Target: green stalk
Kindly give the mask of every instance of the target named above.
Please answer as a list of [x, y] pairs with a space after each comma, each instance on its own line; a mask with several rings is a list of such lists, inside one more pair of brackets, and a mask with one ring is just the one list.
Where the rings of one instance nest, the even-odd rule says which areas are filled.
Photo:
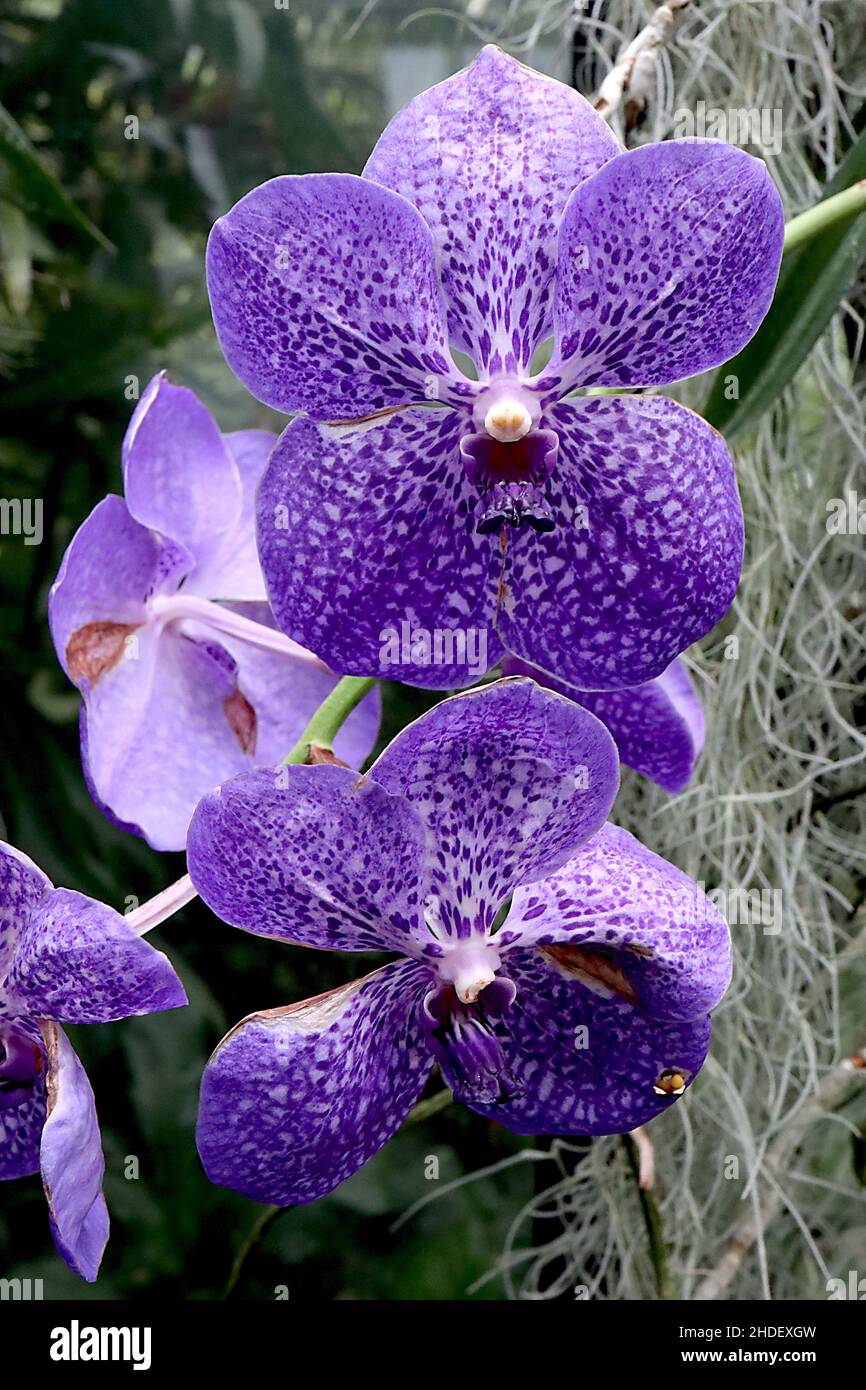
[[832, 226], [845, 221], [866, 210], [866, 180], [861, 180], [841, 192], [825, 199], [787, 223], [784, 235], [783, 254], [787, 254]]
[[295, 746], [283, 760], [283, 764], [305, 764], [309, 758], [311, 746], [331, 750], [334, 737], [353, 710], [375, 686], [376, 678], [344, 676], [314, 713]]
[[623, 1134], [622, 1139], [632, 1173], [636, 1183], [655, 1277], [657, 1297], [660, 1301], [677, 1297], [670, 1271], [668, 1252], [660, 1212], [652, 1192], [640, 1187], [640, 1165], [637, 1146], [630, 1134]]

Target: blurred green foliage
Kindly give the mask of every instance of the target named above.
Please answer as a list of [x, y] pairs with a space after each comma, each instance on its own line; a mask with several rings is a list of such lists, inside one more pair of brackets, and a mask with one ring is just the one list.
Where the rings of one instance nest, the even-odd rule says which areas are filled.
[[[241, 390], [221, 360], [211, 328], [203, 276], [203, 250], [212, 219], [252, 186], [283, 171], [359, 170], [387, 115], [372, 56], [377, 35], [359, 41], [350, 28], [361, 7], [294, 3], [288, 13], [269, 0], [68, 0], [25, 0], [0, 6], [0, 370], [4, 406], [0, 428], [0, 495], [44, 502], [44, 540], [28, 546], [20, 536], [0, 536], [0, 695], [3, 731], [0, 764], [0, 833], [33, 857], [56, 882], [102, 897], [120, 910], [166, 885], [185, 870], [181, 856], [160, 855], [109, 825], [92, 804], [81, 779], [77, 733], [78, 700], [56, 663], [46, 624], [46, 595], [72, 532], [107, 491], [120, 491], [119, 445], [139, 388], [161, 367], [200, 392], [225, 429], [279, 423]], [[0, 1196], [0, 1274], [44, 1278], [46, 1298], [220, 1298], [236, 1250], [256, 1217], [256, 1206], [207, 1184], [192, 1142], [199, 1077], [207, 1055], [227, 1025], [250, 1011], [320, 992], [371, 968], [369, 960], [283, 948], [230, 930], [195, 903], [157, 934], [185, 979], [190, 1009], [99, 1028], [71, 1030], [94, 1086], [103, 1129], [113, 1235], [96, 1287], [77, 1280], [53, 1253], [38, 1178], [4, 1184]], [[236, 1295], [270, 1298], [284, 1284], [291, 1298], [459, 1298], [496, 1257], [507, 1223], [532, 1183], [527, 1167], [444, 1198], [393, 1235], [393, 1217], [431, 1189], [423, 1174], [426, 1154], [440, 1158], [442, 1183], [517, 1149], [522, 1142], [456, 1107], [403, 1135], [335, 1196], [314, 1207], [284, 1213], [249, 1260]], [[385, 714], [389, 733], [433, 698], [392, 689]], [[139, 1177], [127, 1178], [129, 1156], [138, 1158]], [[499, 1297], [495, 1282], [480, 1296]]]

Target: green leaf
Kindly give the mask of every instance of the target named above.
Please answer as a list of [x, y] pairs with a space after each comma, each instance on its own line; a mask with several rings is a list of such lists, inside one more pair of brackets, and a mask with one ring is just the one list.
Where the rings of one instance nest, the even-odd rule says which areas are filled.
[[14, 177], [16, 194], [28, 211], [49, 221], [59, 222], [83, 232], [104, 249], [114, 249], [103, 234], [72, 201], [43, 163], [25, 133], [4, 106], [0, 105], [0, 158]]
[[783, 255], [787, 255], [800, 246], [808, 243], [837, 223], [845, 222], [866, 210], [866, 180], [860, 180], [849, 188], [832, 196], [826, 196], [812, 208], [790, 220], [785, 226]]
[[[720, 369], [702, 413], [730, 441], [755, 424], [793, 378], [836, 312], [866, 255], [866, 216], [835, 223], [785, 257], [772, 305], [756, 335], [739, 354]], [[866, 177], [866, 130], [862, 131], [840, 164], [832, 180], [825, 186], [824, 199], [834, 196]], [[726, 399], [732, 377], [737, 381], [738, 399]]]
[[28, 223], [25, 214], [11, 203], [0, 200], [0, 254], [2, 258], [2, 274], [5, 293], [11, 311], [18, 319], [25, 316], [30, 302], [32, 286], [32, 266], [31, 247]]
[[263, 74], [267, 51], [267, 42], [263, 23], [259, 15], [248, 0], [228, 0], [228, 8], [234, 28], [238, 62], [237, 75], [239, 87], [245, 92], [255, 92]]

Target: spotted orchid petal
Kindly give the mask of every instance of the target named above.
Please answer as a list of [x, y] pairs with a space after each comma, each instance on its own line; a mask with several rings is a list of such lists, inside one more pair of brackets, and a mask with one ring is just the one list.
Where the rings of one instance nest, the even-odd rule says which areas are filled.
[[[0, 842], [0, 987], [6, 978], [20, 934], [21, 924], [52, 887], [50, 880], [29, 857], [9, 844]], [[0, 1009], [4, 995], [0, 989]]]
[[501, 956], [510, 962], [512, 953], [531, 945], [543, 946], [562, 968], [591, 987], [626, 998], [649, 1017], [660, 1020], [686, 1020], [707, 1015], [723, 996], [731, 976], [730, 935], [726, 920], [690, 877], [647, 849], [623, 829], [608, 824], [559, 870], [539, 883], [521, 886], [514, 894], [509, 915], [494, 941]]
[[654, 680], [632, 688], [614, 692], [586, 692], [578, 697], [578, 702], [595, 714], [610, 730], [617, 744], [621, 760], [671, 793], [678, 793], [688, 785], [704, 744], [705, 722], [701, 703], [684, 664], [678, 658]]
[[[258, 543], [271, 606], [281, 629], [319, 654], [331, 668], [342, 673], [369, 674], [444, 689], [465, 685], [482, 675], [502, 653], [491, 627], [502, 560], [489, 538], [476, 534], [474, 514], [478, 499], [460, 462], [459, 443], [472, 424], [458, 412], [416, 408], [353, 428], [334, 428], [298, 418], [287, 428], [271, 456], [258, 496]], [[382, 510], [388, 510], [388, 525], [381, 525]]]
[[705, 723], [701, 704], [684, 664], [678, 658], [657, 679], [617, 691], [601, 692], [583, 692], [551, 677], [515, 657], [507, 656], [502, 663], [503, 674], [528, 676], [582, 705], [596, 715], [612, 733], [622, 762], [649, 778], [670, 793], [680, 792], [688, 785], [704, 743]]
[[517, 680], [460, 696], [433, 709], [400, 733], [364, 779], [341, 768], [280, 768], [237, 778], [200, 802], [190, 827], [187, 846], [189, 872], [200, 895], [220, 917], [246, 930], [315, 946], [349, 950], [395, 948], [427, 958], [443, 955], [443, 942], [487, 932], [497, 909], [516, 883], [549, 873], [602, 824], [618, 787], [616, 755], [611, 738], [594, 717], [528, 681]]
[[657, 678], [677, 655], [709, 631], [729, 608], [739, 581], [743, 551], [743, 521], [732, 461], [721, 436], [690, 410], [665, 397], [595, 397], [558, 404], [549, 414], [559, 440], [559, 465], [548, 485], [548, 499], [558, 525], [548, 536], [521, 530], [511, 536], [504, 583], [506, 595], [497, 620], [497, 633], [510, 652], [581, 690], [613, 689]]
[[660, 386], [697, 374], [731, 359], [753, 336], [770, 306], [781, 261], [784, 221], [781, 199], [763, 162], [720, 141], [695, 139], [649, 144], [619, 155], [573, 191], [563, 214], [559, 239], [555, 311], [556, 351], [536, 386], [541, 395], [559, 397], [573, 386]]
[[428, 935], [423, 925], [424, 886], [423, 881], [424, 827], [403, 798], [389, 794], [373, 780], [337, 766], [306, 767], [288, 766], [259, 770], [233, 780], [200, 800], [190, 826], [187, 844], [188, 870], [201, 897], [219, 917], [251, 932], [327, 949], [418, 951]]
[[618, 789], [618, 762], [613, 741], [600, 722], [577, 706], [527, 680], [513, 679], [453, 697], [432, 709], [397, 735], [371, 769], [369, 776], [394, 795], [405, 797], [429, 831], [427, 880], [437, 927], [444, 937], [459, 938], [487, 931], [499, 906], [518, 883], [532, 881], [550, 873], [602, 825]]
[[418, 208], [431, 230], [448, 308], [451, 339], [474, 359], [481, 377], [528, 369], [535, 345], [548, 333], [559, 222], [571, 190], [622, 150], [605, 123], [578, 92], [528, 68], [494, 46], [488, 44], [468, 68], [418, 96], [395, 116], [380, 138], [364, 170], [364, 176], [401, 193]]
[[430, 232], [419, 212], [401, 195], [347, 173], [281, 176], [253, 190], [213, 227], [207, 248], [207, 277], [215, 325], [225, 359], [253, 396], [286, 413], [302, 409], [318, 420], [354, 418], [426, 398], [431, 378], [441, 385], [458, 376], [449, 354], [445, 318]]
[[61, 888], [48, 891], [27, 918], [20, 932], [11, 970], [5, 983], [6, 992], [32, 1016], [51, 1018], [63, 1023], [80, 1024], [104, 1022], [183, 1006], [189, 1001], [167, 957], [134, 933], [122, 916], [103, 904], [76, 892]]
[[427, 983], [422, 968], [402, 960], [385, 966], [366, 978], [304, 1002], [251, 1015], [235, 1027], [218, 1046], [204, 1072], [197, 1132], [198, 1151], [210, 1180], [259, 1201], [285, 1205], [309, 1202], [326, 1195], [355, 1172], [397, 1131], [421, 1092], [434, 1061], [423, 1045], [418, 1008]]
[[[281, 628], [344, 673], [375, 673], [432, 688], [452, 688], [480, 675], [480, 654], [492, 666], [504, 647], [558, 679], [584, 689], [612, 689], [653, 679], [725, 614], [736, 590], [742, 562], [743, 524], [732, 461], [721, 436], [688, 409], [664, 397], [596, 397], [555, 405], [546, 417], [557, 460], [543, 486], [554, 529], [504, 531], [498, 545], [478, 530], [479, 494], [459, 452], [468, 428], [460, 413], [415, 409], [355, 429], [335, 429], [299, 419], [291, 424], [272, 454], [258, 497], [259, 548], [272, 608]], [[379, 521], [386, 498], [390, 509], [387, 526]]]
[[705, 1060], [710, 1038], [710, 1024], [706, 1015], [682, 1022], [660, 1021], [637, 1011], [632, 1003], [615, 993], [605, 995], [573, 975], [543, 948], [518, 951], [508, 958], [508, 972], [516, 991], [514, 1003], [493, 1027], [502, 1055], [501, 1072], [508, 1095], [492, 1103], [463, 1096], [472, 1109], [521, 1134], [598, 1135], [628, 1132], [656, 1117], [689, 1086]]

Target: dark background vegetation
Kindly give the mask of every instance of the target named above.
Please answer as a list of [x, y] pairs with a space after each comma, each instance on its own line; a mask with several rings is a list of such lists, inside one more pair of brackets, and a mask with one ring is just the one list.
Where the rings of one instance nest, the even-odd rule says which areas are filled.
[[[89, 799], [80, 774], [77, 731], [78, 698], [57, 666], [46, 623], [46, 594], [74, 529], [107, 491], [120, 491], [119, 445], [131, 411], [129, 378], [143, 385], [161, 367], [201, 393], [225, 429], [278, 423], [234, 382], [215, 346], [204, 287], [203, 252], [211, 222], [249, 188], [277, 173], [359, 169], [390, 113], [378, 56], [406, 7], [387, 5], [354, 30], [362, 7], [292, 1], [289, 13], [267, 0], [32, 0], [0, 5], [0, 101], [27, 137], [50, 177], [40, 181], [7, 134], [0, 166], [0, 391], [0, 494], [44, 499], [45, 541], [28, 547], [16, 536], [0, 537], [0, 834], [34, 858], [57, 883], [95, 895], [123, 911], [131, 895], [142, 901], [184, 872], [183, 856], [160, 855], [106, 823]], [[372, 968], [369, 960], [283, 947], [230, 930], [196, 903], [154, 935], [184, 977], [190, 1009], [99, 1028], [69, 1030], [93, 1082], [103, 1129], [112, 1235], [98, 1285], [82, 1284], [53, 1254], [38, 1177], [5, 1184], [0, 1192], [0, 1276], [42, 1277], [47, 1298], [217, 1299], [260, 1208], [206, 1182], [192, 1142], [199, 1079], [206, 1057], [228, 1025], [250, 1011], [312, 995]], [[389, 1230], [396, 1215], [426, 1192], [424, 1156], [438, 1156], [442, 1182], [514, 1152], [521, 1141], [455, 1107], [401, 1135], [337, 1196], [281, 1216], [249, 1259], [235, 1297], [273, 1297], [275, 1285], [287, 1285], [291, 1299], [463, 1297], [469, 1284], [487, 1269], [531, 1180], [524, 1166], [439, 1199], [396, 1234]], [[438, 18], [413, 26], [413, 46], [432, 38], [460, 63], [473, 41], [456, 19]], [[390, 691], [387, 720], [393, 728], [428, 696]], [[130, 1155], [139, 1158], [139, 1179], [123, 1176]], [[129, 115], [138, 117], [138, 139], [127, 139]], [[477, 1296], [502, 1296], [495, 1281]]]

